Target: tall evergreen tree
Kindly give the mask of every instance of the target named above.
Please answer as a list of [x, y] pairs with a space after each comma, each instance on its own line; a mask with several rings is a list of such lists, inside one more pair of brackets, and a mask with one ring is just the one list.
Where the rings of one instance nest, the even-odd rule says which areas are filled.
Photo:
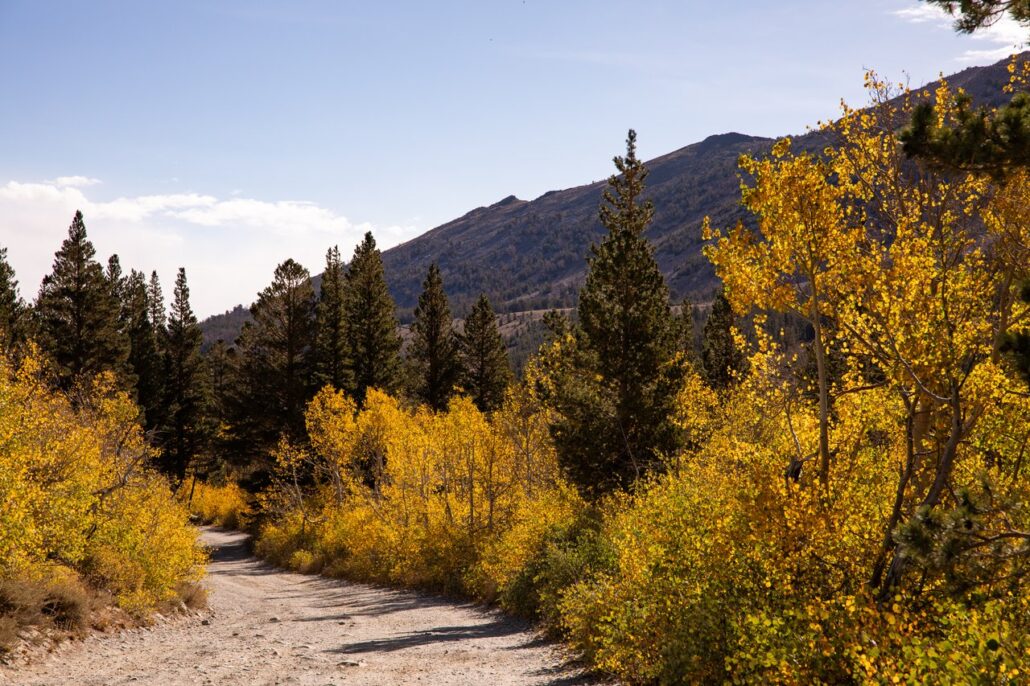
[[239, 365], [238, 356], [235, 348], [228, 345], [220, 338], [210, 348], [205, 355], [206, 372], [210, 397], [209, 402], [210, 417], [218, 433], [227, 430], [231, 421], [232, 401], [236, 388], [236, 377]]
[[166, 381], [165, 386], [166, 426], [161, 433], [165, 453], [163, 465], [176, 484], [181, 484], [191, 463], [205, 448], [204, 383], [201, 353], [202, 333], [189, 302], [189, 290], [184, 269], [180, 268], [176, 279], [168, 326], [165, 354]]
[[401, 338], [397, 331], [395, 304], [387, 287], [381, 255], [370, 231], [356, 248], [349, 266], [345, 315], [350, 347], [349, 363], [353, 378], [351, 390], [358, 403], [363, 404], [368, 388], [377, 388], [390, 392], [396, 390], [399, 380]]
[[507, 348], [499, 330], [496, 316], [485, 294], [481, 294], [464, 323], [464, 328], [459, 340], [463, 389], [482, 412], [490, 412], [499, 408], [504, 400], [504, 393], [512, 378]]
[[121, 375], [125, 374], [128, 354], [128, 343], [119, 325], [119, 305], [113, 296], [103, 269], [95, 259], [95, 249], [87, 237], [82, 212], [76, 212], [66, 239], [56, 254], [52, 272], [44, 277], [36, 303], [39, 341], [42, 347], [54, 360], [60, 384], [66, 388], [82, 377], [105, 371], [113, 371]]
[[29, 311], [18, 291], [18, 282], [15, 277], [15, 273], [7, 259], [7, 248], [3, 246], [0, 250], [0, 353], [8, 355], [12, 354], [17, 346], [25, 339], [27, 332]]
[[136, 391], [138, 384], [138, 379], [132, 361], [132, 342], [129, 329], [132, 314], [129, 309], [127, 301], [128, 277], [124, 275], [118, 254], [113, 254], [109, 257], [105, 273], [105, 279], [110, 295], [117, 309], [117, 321], [118, 333], [125, 343], [127, 353], [126, 360], [121, 373], [125, 387]]
[[276, 267], [272, 283], [261, 292], [252, 308], [253, 324], [245, 328], [240, 338], [242, 387], [240, 397], [241, 423], [253, 450], [261, 452], [271, 447], [282, 433], [299, 438], [304, 434], [304, 411], [311, 392], [311, 352], [314, 340], [314, 321], [315, 295], [308, 270], [291, 258]]
[[680, 347], [689, 363], [697, 370], [700, 366], [700, 359], [696, 343], [696, 333], [694, 320], [695, 310], [694, 306], [688, 298], [684, 298], [682, 302], [679, 316], [676, 318], [679, 325], [679, 331]]
[[152, 432], [160, 425], [163, 416], [164, 390], [164, 364], [159, 350], [157, 333], [151, 321], [147, 282], [143, 272], [131, 270], [124, 283], [122, 307], [124, 324], [129, 343], [128, 363], [136, 379], [136, 389], [137, 401], [144, 411], [145, 427]]
[[737, 346], [732, 333], [734, 322], [734, 315], [723, 290], [720, 290], [716, 296], [703, 330], [702, 364], [705, 377], [710, 387], [718, 389], [726, 388], [733, 382], [734, 374], [743, 370], [745, 362], [744, 356]]
[[684, 378], [685, 366], [677, 361], [678, 329], [669, 304], [667, 288], [644, 233], [655, 212], [650, 201], [643, 201], [644, 183], [648, 171], [636, 156], [636, 132], [629, 131], [626, 156], [613, 159], [619, 173], [610, 177], [600, 210], [600, 220], [609, 231], [600, 244], [592, 246], [585, 285], [580, 293], [575, 358], [554, 399], [558, 418], [551, 427], [560, 459], [568, 474], [588, 496], [630, 486], [635, 479], [660, 466], [662, 456], [672, 454], [681, 445], [680, 433], [673, 421], [675, 398]]
[[105, 274], [110, 289], [114, 298], [119, 302], [122, 300], [123, 290], [125, 286], [125, 278], [120, 263], [120, 258], [116, 253], [109, 257]]
[[460, 371], [456, 338], [453, 328], [453, 321], [439, 268], [434, 262], [429, 269], [414, 314], [410, 355], [415, 367], [414, 384], [415, 397], [436, 411], [445, 410], [451, 398], [454, 394]]
[[321, 288], [316, 309], [315, 361], [314, 376], [315, 386], [320, 388], [328, 384], [337, 389], [346, 389], [351, 387], [352, 377], [348, 363], [348, 344], [345, 311], [346, 289], [346, 274], [338, 247], [335, 246], [327, 251], [325, 269], [322, 276]]
[[157, 273], [155, 269], [151, 274], [148, 286], [148, 304], [150, 316], [150, 321], [155, 330], [155, 334], [158, 339], [159, 345], [163, 345], [163, 339], [167, 332], [167, 317], [161, 284]]
[[204, 476], [210, 477], [213, 471], [222, 471], [239, 460], [244, 460], [250, 456], [243, 450], [244, 446], [234, 424], [237, 418], [236, 409], [243, 406], [239, 401], [240, 360], [235, 347], [227, 345], [224, 340], [218, 339], [204, 354], [206, 386], [206, 414], [211, 433], [209, 439], [209, 453], [213, 458], [205, 465]]

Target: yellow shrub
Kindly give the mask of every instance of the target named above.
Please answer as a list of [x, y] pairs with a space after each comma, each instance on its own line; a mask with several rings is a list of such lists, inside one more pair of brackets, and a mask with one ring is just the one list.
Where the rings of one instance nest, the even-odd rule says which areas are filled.
[[[555, 456], [547, 436], [546, 420], [529, 396], [513, 391], [504, 407], [490, 418], [466, 398], [456, 398], [446, 413], [404, 409], [397, 400], [376, 390], [370, 391], [360, 414], [344, 395], [327, 387], [308, 406], [307, 423], [313, 454], [285, 445], [277, 452], [279, 475], [273, 489], [262, 497], [268, 512], [276, 515], [262, 528], [257, 545], [258, 553], [289, 566], [317, 564], [327, 573], [355, 579], [472, 592], [489, 598], [507, 584], [521, 557], [531, 556], [534, 536], [542, 536], [549, 525], [567, 518], [580, 502], [559, 477]], [[300, 474], [312, 475], [318, 485], [300, 492], [296, 486]], [[498, 541], [513, 529], [521, 529], [509, 540], [520, 549], [499, 548]], [[476, 567], [485, 553], [490, 560]]]
[[249, 495], [237, 484], [232, 482], [220, 486], [198, 481], [189, 488], [183, 488], [179, 497], [188, 501], [189, 511], [205, 523], [233, 529], [243, 528], [252, 514]]
[[[470, 570], [468, 584], [481, 599], [492, 600], [498, 597], [502, 598], [515, 591], [515, 587], [534, 558], [540, 554], [541, 550], [551, 532], [570, 528], [584, 508], [584, 504], [573, 488], [560, 483], [556, 488], [544, 492], [537, 498], [524, 502], [517, 512], [511, 527], [485, 543], [475, 566]], [[512, 598], [510, 609], [517, 609]]]
[[[831, 435], [835, 462], [827, 496], [817, 488], [810, 462], [792, 476], [785, 469], [801, 445], [806, 455], [817, 440], [817, 422], [811, 405], [798, 403], [786, 414], [793, 395], [778, 373], [779, 355], [769, 348], [751, 358], [752, 375], [727, 398], [705, 444], [677, 462], [674, 472], [639, 490], [624, 507], [610, 509], [603, 528], [618, 558], [613, 570], [578, 582], [564, 593], [561, 608], [563, 626], [572, 642], [595, 664], [631, 683], [761, 683], [890, 683], [895, 676], [905, 683], [1011, 683], [1029, 668], [1027, 596], [1016, 581], [977, 587], [962, 600], [943, 591], [948, 577], [928, 574], [921, 590], [880, 607], [867, 589], [891, 508], [904, 442], [904, 409], [898, 399], [883, 388], [838, 397]], [[1020, 527], [1021, 511], [1009, 514]]]
[[186, 510], [175, 502], [166, 481], [148, 468], [155, 452], [147, 445], [138, 422], [138, 409], [110, 375], [102, 375], [78, 392], [76, 407], [63, 395], [48, 388], [34, 354], [30, 351], [19, 368], [13, 370], [6, 361], [0, 361], [0, 503], [0, 579], [23, 577], [44, 579], [52, 573], [55, 562], [86, 575], [91, 582], [110, 589], [121, 606], [141, 613], [174, 596], [183, 583], [196, 580], [202, 573], [203, 558], [196, 545], [196, 530], [189, 526]]
[[174, 598], [181, 582], [199, 580], [205, 559], [201, 549], [196, 546], [196, 531], [184, 523], [188, 517], [184, 507], [173, 498], [164, 479], [156, 475], [149, 475], [129, 486], [113, 492], [105, 508], [107, 516], [96, 531], [86, 563], [86, 568], [116, 594], [122, 606], [135, 611], [147, 611], [160, 602]]

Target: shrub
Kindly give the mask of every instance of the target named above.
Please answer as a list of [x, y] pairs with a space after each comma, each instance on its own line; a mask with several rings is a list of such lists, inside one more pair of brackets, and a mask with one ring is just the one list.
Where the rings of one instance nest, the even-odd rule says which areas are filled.
[[[445, 413], [405, 409], [396, 399], [374, 390], [369, 393], [361, 413], [344, 396], [328, 388], [317, 395], [308, 408], [307, 423], [313, 453], [283, 444], [277, 454], [278, 474], [272, 489], [261, 496], [262, 509], [268, 516], [257, 537], [256, 552], [274, 562], [305, 571], [320, 568], [326, 573], [354, 579], [423, 587], [492, 599], [509, 585], [526, 561], [536, 555], [548, 530], [573, 518], [583, 504], [559, 475], [554, 453], [547, 436], [546, 419], [529, 395], [512, 391], [503, 409], [488, 417], [466, 398], [457, 398]], [[306, 480], [314, 482], [309, 489], [297, 487]]]
[[176, 594], [186, 608], [196, 610], [204, 609], [208, 607], [208, 589], [200, 583], [196, 582], [181, 582], [176, 590]]
[[179, 496], [186, 501], [190, 513], [196, 516], [204, 523], [231, 529], [242, 529], [248, 525], [253, 514], [249, 495], [237, 483], [231, 482], [221, 485], [217, 485], [196, 480], [189, 489], [183, 489]]
[[45, 594], [40, 610], [43, 615], [48, 618], [58, 627], [67, 630], [81, 631], [87, 627], [91, 611], [92, 599], [89, 591], [83, 584], [76, 575], [71, 574], [53, 580], [47, 585]]
[[0, 585], [0, 612], [6, 626], [51, 623], [68, 630], [80, 630], [88, 621], [94, 595], [108, 589], [119, 606], [142, 616], [164, 601], [177, 597], [177, 588], [200, 577], [204, 559], [184, 508], [174, 501], [168, 482], [149, 467], [156, 454], [147, 444], [138, 421], [139, 410], [110, 375], [101, 375], [76, 390], [74, 404], [63, 394], [50, 389], [34, 352], [30, 350], [17, 368], [0, 359], [0, 466]]
[[120, 606], [132, 612], [144, 613], [153, 609], [157, 604], [175, 598], [181, 583], [198, 580], [202, 574], [205, 555], [196, 544], [196, 530], [186, 524], [188, 517], [184, 507], [174, 499], [162, 477], [152, 474], [130, 487], [122, 488], [112, 494], [106, 506], [109, 515], [97, 528], [84, 566], [93, 579], [114, 592]]

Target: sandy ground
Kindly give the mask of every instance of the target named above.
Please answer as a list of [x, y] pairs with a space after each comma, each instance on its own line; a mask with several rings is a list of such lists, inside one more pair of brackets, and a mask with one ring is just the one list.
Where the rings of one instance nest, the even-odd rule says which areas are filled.
[[300, 685], [481, 684], [503, 686], [512, 684], [569, 685], [594, 683], [566, 665], [555, 647], [540, 639], [526, 623], [472, 605], [415, 593], [396, 591], [285, 572], [266, 565], [247, 554], [244, 534], [205, 528], [202, 540], [213, 549], [207, 577], [210, 611], [204, 615], [63, 644], [39, 663], [0, 669], [0, 683], [44, 685], [152, 684], [156, 685], [215, 684], [239, 685], [292, 684]]

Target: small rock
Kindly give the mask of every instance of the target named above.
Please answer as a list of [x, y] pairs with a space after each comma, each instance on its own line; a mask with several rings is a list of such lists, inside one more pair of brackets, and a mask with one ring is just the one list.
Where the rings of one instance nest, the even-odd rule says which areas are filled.
[[207, 626], [211, 624], [210, 620], [208, 619], [203, 619], [201, 622], [202, 625]]
[[281, 620], [278, 616], [274, 616], [269, 619], [269, 622], [273, 623], [277, 623], [281, 621]]
[[339, 666], [344, 667], [360, 667], [364, 666], [364, 661], [347, 660], [339, 662]]

